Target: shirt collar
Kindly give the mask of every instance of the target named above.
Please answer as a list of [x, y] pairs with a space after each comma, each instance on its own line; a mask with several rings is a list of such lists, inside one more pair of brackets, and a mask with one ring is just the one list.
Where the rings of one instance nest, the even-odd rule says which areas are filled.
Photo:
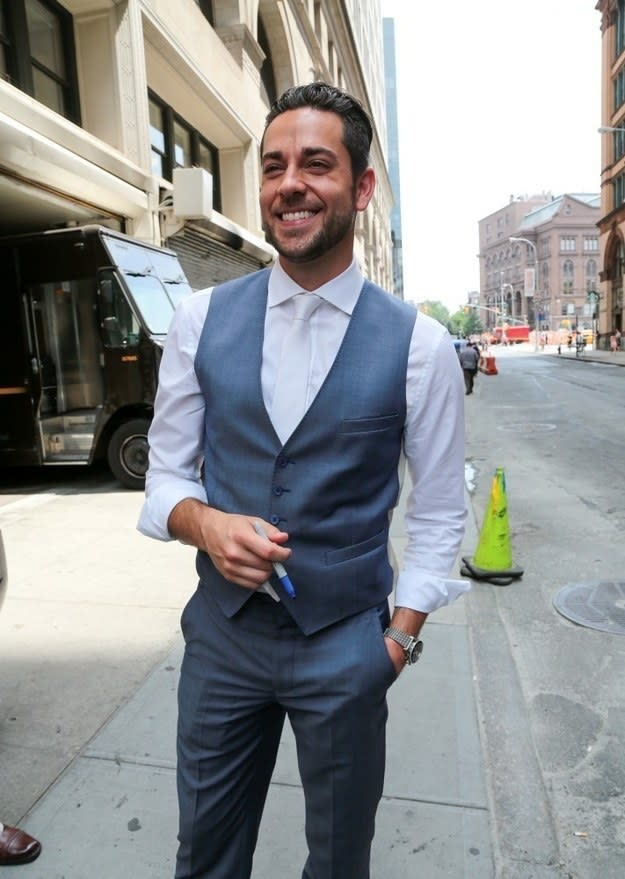
[[[347, 314], [351, 315], [358, 299], [364, 280], [362, 273], [354, 258], [349, 267], [340, 275], [313, 291], [318, 296]], [[288, 275], [277, 260], [271, 271], [268, 287], [268, 308], [280, 305], [303, 290]]]

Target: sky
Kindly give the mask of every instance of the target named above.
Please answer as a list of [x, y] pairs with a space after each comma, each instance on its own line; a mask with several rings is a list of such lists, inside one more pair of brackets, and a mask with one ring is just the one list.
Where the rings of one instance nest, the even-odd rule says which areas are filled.
[[404, 280], [404, 297], [412, 301], [440, 300], [453, 312], [467, 300], [468, 292], [479, 289], [478, 221], [506, 205], [514, 197], [543, 193], [600, 192], [601, 63], [601, 17], [594, 0], [443, 0], [381, 0], [383, 16], [395, 19], [396, 62]]

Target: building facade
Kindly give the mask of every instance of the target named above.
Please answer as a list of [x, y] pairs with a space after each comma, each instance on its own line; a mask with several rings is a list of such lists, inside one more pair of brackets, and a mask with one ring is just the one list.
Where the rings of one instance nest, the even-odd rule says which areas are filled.
[[404, 299], [401, 206], [400, 168], [397, 105], [397, 82], [395, 56], [395, 31], [393, 19], [385, 18], [383, 22], [384, 57], [388, 151], [388, 167], [393, 197], [393, 205], [391, 213], [391, 228], [393, 271], [393, 293], [400, 298]]
[[530, 198], [512, 198], [507, 206], [479, 221], [480, 259], [480, 306], [483, 310], [482, 324], [487, 328], [503, 322], [524, 323], [543, 331], [581, 327], [594, 328], [595, 312], [591, 294], [598, 292], [600, 262], [598, 222], [600, 211], [600, 198], [598, 194], [565, 194], [557, 197], [544, 193]]
[[618, 328], [625, 336], [625, 323], [623, 317], [623, 292], [625, 272], [625, 0], [599, 0], [596, 6], [601, 14], [602, 54], [602, 96], [601, 115], [603, 128], [601, 154], [601, 217], [599, 221], [601, 254], [599, 327], [606, 341], [608, 336]]
[[142, 240], [176, 250], [191, 284], [196, 289], [271, 263], [275, 254], [264, 240], [257, 201], [260, 180], [258, 149], [269, 102], [290, 85], [321, 79], [343, 86], [361, 100], [373, 117], [375, 134], [371, 157], [379, 177], [376, 195], [366, 214], [358, 216], [357, 253], [367, 277], [390, 289], [392, 285], [390, 217], [392, 194], [387, 170], [382, 58], [382, 23], [379, 0], [362, 4], [323, 0], [101, 0], [0, 0], [0, 236], [98, 222]]

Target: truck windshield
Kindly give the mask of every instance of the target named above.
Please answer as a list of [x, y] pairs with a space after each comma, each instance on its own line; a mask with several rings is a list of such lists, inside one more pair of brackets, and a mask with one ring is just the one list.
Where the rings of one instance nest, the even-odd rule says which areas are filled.
[[154, 276], [132, 275], [124, 272], [124, 276], [135, 303], [149, 331], [155, 334], [166, 334], [174, 311], [175, 305], [167, 294], [160, 280]]
[[155, 334], [166, 334], [174, 311], [179, 302], [192, 292], [182, 269], [175, 255], [166, 251], [161, 251], [106, 235], [104, 239], [107, 248], [114, 262], [121, 271], [135, 303], [148, 330]]

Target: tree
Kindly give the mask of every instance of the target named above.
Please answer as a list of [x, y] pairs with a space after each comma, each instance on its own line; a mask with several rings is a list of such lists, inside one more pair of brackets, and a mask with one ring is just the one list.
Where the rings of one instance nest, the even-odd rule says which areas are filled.
[[483, 328], [477, 313], [476, 309], [466, 306], [462, 309], [451, 316], [447, 327], [452, 335], [463, 336], [479, 335], [483, 332]]
[[419, 310], [440, 322], [443, 326], [448, 327], [450, 316], [448, 310], [441, 302], [437, 301], [426, 300], [419, 303]]

